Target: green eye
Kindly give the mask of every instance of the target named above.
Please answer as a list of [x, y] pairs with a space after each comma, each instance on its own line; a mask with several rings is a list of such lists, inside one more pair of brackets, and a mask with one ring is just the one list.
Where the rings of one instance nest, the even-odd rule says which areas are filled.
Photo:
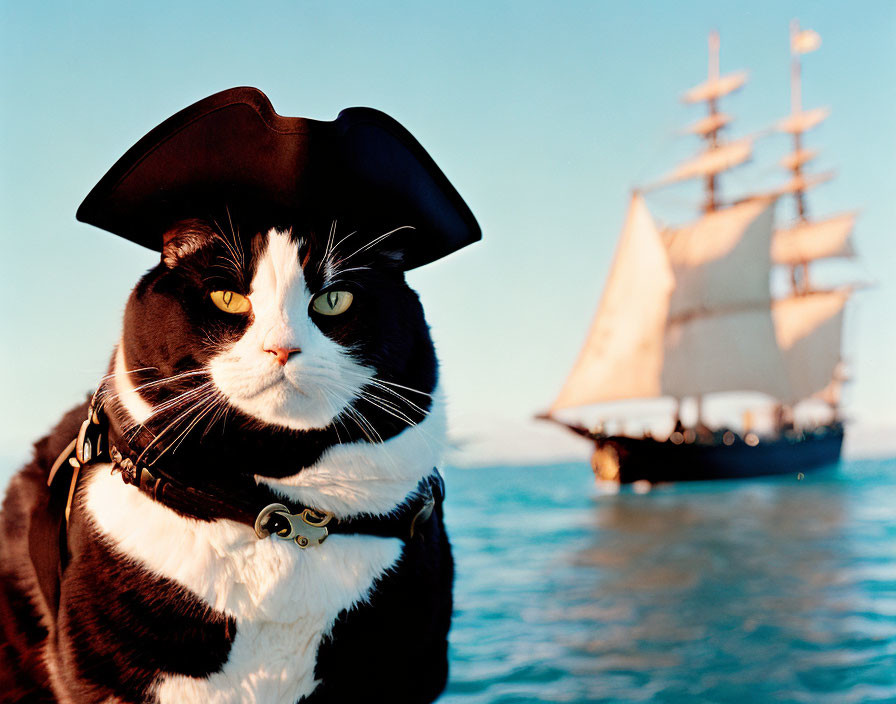
[[216, 307], [225, 312], [236, 314], [241, 314], [248, 313], [251, 309], [251, 304], [248, 298], [234, 291], [212, 291], [209, 295], [211, 300]]
[[314, 298], [312, 305], [313, 310], [323, 315], [334, 316], [344, 313], [350, 306], [353, 300], [353, 293], [346, 291], [338, 291], [334, 290], [323, 293]]

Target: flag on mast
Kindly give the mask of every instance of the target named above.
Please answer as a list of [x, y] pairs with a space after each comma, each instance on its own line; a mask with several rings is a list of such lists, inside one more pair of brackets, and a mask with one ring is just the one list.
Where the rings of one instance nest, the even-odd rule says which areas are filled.
[[791, 42], [791, 49], [794, 54], [805, 54], [817, 50], [821, 45], [821, 39], [819, 34], [813, 30], [809, 29], [805, 29], [795, 33], [792, 37]]

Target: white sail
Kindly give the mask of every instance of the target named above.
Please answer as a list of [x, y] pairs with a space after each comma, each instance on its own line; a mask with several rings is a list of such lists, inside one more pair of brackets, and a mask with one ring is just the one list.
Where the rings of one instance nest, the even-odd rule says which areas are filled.
[[636, 193], [632, 197], [625, 223], [599, 307], [577, 362], [552, 406], [551, 410], [621, 399], [659, 396], [663, 346], [663, 331], [673, 278], [659, 233], [641, 195]]
[[851, 257], [856, 255], [850, 238], [857, 213], [846, 213], [819, 221], [800, 223], [792, 227], [778, 230], [775, 234], [772, 244], [772, 258], [775, 264], [795, 265], [827, 257]]
[[669, 317], [673, 319], [711, 312], [722, 312], [750, 307], [768, 308], [770, 300], [769, 277], [771, 263], [770, 249], [773, 226], [774, 198], [763, 197], [749, 200], [733, 206], [706, 214], [693, 224], [670, 231], [667, 235], [667, 248], [676, 283], [669, 307]]
[[662, 383], [663, 392], [676, 397], [725, 391], [759, 391], [778, 397], [787, 384], [786, 371], [776, 342], [770, 307], [769, 277], [771, 268], [770, 247], [773, 230], [774, 198], [756, 198], [725, 209], [709, 213], [692, 225], [671, 232], [666, 242], [676, 285], [670, 299]]
[[752, 154], [752, 138], [742, 138], [706, 150], [689, 160], [681, 164], [662, 179], [658, 185], [672, 183], [692, 178], [703, 177], [725, 171], [748, 160]]
[[748, 75], [747, 71], [741, 71], [710, 79], [688, 90], [682, 97], [683, 102], [691, 103], [720, 98], [738, 89], [743, 86], [747, 79]]
[[791, 395], [784, 401], [795, 402], [825, 391], [835, 378], [840, 357], [843, 310], [850, 293], [849, 289], [813, 293], [775, 301], [773, 311], [777, 339], [786, 363]]
[[816, 126], [825, 120], [829, 116], [830, 112], [829, 108], [817, 108], [812, 110], [796, 112], [781, 120], [776, 124], [776, 130], [787, 133], [802, 133]]
[[700, 316], [669, 323], [665, 338], [665, 357], [662, 375], [663, 393], [679, 398], [718, 392], [751, 391], [763, 392], [777, 398], [787, 395], [787, 377], [780, 351], [775, 343], [775, 332], [769, 308], [757, 308]]

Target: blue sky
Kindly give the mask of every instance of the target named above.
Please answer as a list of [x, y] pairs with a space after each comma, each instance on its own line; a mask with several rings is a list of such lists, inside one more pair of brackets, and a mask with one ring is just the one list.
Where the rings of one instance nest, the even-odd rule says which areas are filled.
[[[6, 305], [0, 364], [4, 402], [0, 455], [17, 457], [101, 376], [115, 342], [126, 295], [141, 273], [154, 264], [155, 254], [73, 220], [80, 200], [126, 148], [165, 117], [204, 96], [235, 85], [254, 85], [267, 93], [279, 113], [331, 120], [344, 106], [369, 105], [393, 115], [416, 135], [466, 199], [482, 225], [484, 242], [409, 275], [424, 302], [443, 364], [453, 421], [461, 433], [520, 426], [549, 403], [572, 363], [596, 305], [632, 185], [650, 181], [697, 146], [674, 131], [699, 113], [678, 101], [679, 93], [706, 76], [706, 33], [720, 30], [722, 71], [749, 68], [750, 84], [724, 106], [737, 117], [733, 133], [761, 130], [789, 108], [787, 23], [795, 17], [822, 36], [823, 46], [804, 61], [804, 105], [831, 105], [832, 117], [808, 139], [823, 152], [817, 167], [837, 167], [839, 179], [811, 194], [810, 205], [819, 214], [860, 207], [862, 215], [855, 235], [862, 261], [847, 270], [831, 268], [824, 275], [873, 281], [849, 312], [847, 353], [855, 375], [846, 406], [857, 427], [896, 428], [894, 350], [896, 343], [896, 204], [896, 3], [738, 2], [479, 2], [442, 3], [227, 3], [3, 3], [0, 15], [2, 71], [0, 216], [4, 249], [0, 290]], [[789, 146], [782, 136], [761, 141], [755, 161], [723, 182], [732, 194], [771, 184], [776, 160]], [[684, 188], [655, 196], [648, 203], [668, 221], [687, 217], [696, 192]]]

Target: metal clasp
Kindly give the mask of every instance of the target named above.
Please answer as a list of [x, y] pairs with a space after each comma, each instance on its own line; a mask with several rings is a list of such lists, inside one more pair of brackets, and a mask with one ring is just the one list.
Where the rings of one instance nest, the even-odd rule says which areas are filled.
[[267, 518], [275, 513], [283, 517], [289, 524], [289, 528], [284, 528], [273, 534], [282, 540], [294, 540], [297, 545], [302, 548], [322, 544], [329, 534], [326, 526], [334, 517], [333, 513], [326, 511], [306, 508], [299, 514], [291, 514], [286, 506], [279, 504], [271, 504], [261, 511], [255, 521], [255, 532], [261, 539], [272, 535], [271, 531], [266, 528]]
[[103, 444], [103, 435], [101, 427], [102, 422], [98, 412], [99, 408], [95, 407], [96, 397], [94, 396], [89, 405], [86, 419], [81, 424], [75, 447], [76, 458], [81, 465], [86, 464], [97, 457], [104, 451]]

